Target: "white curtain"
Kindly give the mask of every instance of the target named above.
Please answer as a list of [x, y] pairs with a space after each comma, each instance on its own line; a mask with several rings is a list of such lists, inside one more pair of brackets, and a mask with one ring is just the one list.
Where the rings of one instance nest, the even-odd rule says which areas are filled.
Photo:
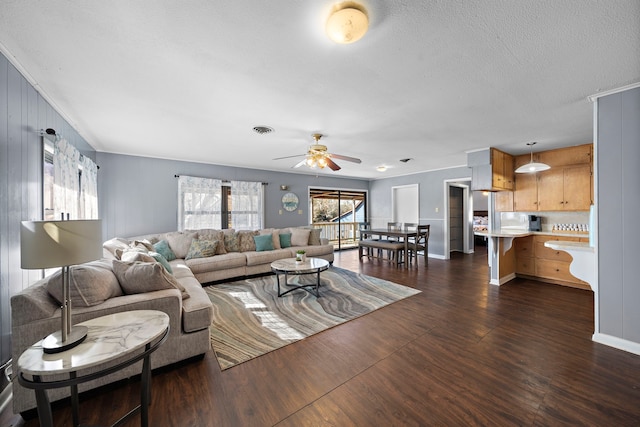
[[53, 165], [54, 169], [54, 217], [57, 221], [64, 217], [64, 219], [79, 219], [79, 174], [78, 176], [80, 154], [78, 150], [64, 139], [60, 139], [54, 145]]
[[264, 228], [263, 201], [263, 186], [261, 182], [231, 181], [231, 204], [230, 208], [231, 214], [231, 226], [236, 229], [247, 229], [252, 230]]
[[178, 205], [178, 230], [209, 228], [221, 229], [221, 201], [222, 197], [221, 190], [222, 180], [187, 176], [179, 176]]
[[98, 219], [98, 201], [97, 178], [97, 166], [91, 159], [86, 156], [82, 156], [80, 163], [82, 171], [80, 182], [80, 206], [79, 219]]

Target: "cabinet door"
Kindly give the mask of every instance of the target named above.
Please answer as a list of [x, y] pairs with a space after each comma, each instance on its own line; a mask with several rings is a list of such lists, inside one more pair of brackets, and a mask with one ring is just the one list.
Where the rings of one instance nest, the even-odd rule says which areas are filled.
[[513, 194], [514, 208], [515, 211], [538, 211], [538, 191], [536, 174], [517, 174], [515, 178], [515, 190]]
[[492, 179], [492, 187], [500, 189], [505, 189], [504, 170], [504, 163], [505, 153], [495, 149], [492, 149], [491, 152]]
[[495, 210], [501, 212], [514, 212], [514, 201], [513, 197], [514, 193], [511, 191], [501, 191], [495, 193]]
[[515, 161], [514, 162], [514, 157], [505, 153], [503, 163], [503, 168], [504, 174], [503, 172], [505, 188], [512, 191], [515, 187], [514, 171], [515, 169], [514, 165]]
[[564, 168], [552, 168], [549, 170], [538, 173], [538, 210], [545, 211], [555, 211], [564, 210]]
[[541, 152], [538, 154], [539, 161], [551, 165], [549, 166], [555, 167], [578, 164], [591, 164], [592, 150], [592, 144], [585, 144], [579, 146], [569, 147], [558, 149]]
[[581, 210], [589, 210], [591, 203], [591, 187], [592, 183], [591, 176], [591, 169], [590, 165], [583, 165], [574, 167], [565, 167], [563, 171], [564, 173], [564, 202], [563, 206], [565, 210], [570, 210], [574, 211]]

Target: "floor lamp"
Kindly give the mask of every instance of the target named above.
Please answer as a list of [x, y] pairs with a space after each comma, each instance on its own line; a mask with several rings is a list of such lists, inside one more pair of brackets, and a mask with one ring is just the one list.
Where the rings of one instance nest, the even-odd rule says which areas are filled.
[[81, 343], [87, 337], [87, 328], [82, 326], [73, 327], [71, 317], [70, 278], [70, 266], [92, 261], [102, 257], [101, 220], [68, 220], [66, 221], [22, 221], [21, 226], [21, 268], [26, 269], [40, 269], [62, 267], [62, 276], [63, 298], [61, 309], [61, 330], [53, 333], [43, 340], [43, 352], [48, 353], [58, 353], [71, 348]]

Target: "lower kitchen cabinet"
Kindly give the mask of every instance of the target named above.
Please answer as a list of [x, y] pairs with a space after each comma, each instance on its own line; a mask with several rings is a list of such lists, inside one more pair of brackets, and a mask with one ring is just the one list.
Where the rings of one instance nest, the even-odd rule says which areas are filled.
[[588, 242], [588, 237], [572, 237], [549, 235], [536, 235], [515, 239], [514, 245], [516, 253], [516, 274], [520, 276], [531, 278], [547, 282], [585, 289], [591, 289], [588, 283], [578, 279], [570, 273], [570, 265], [572, 258], [567, 252], [555, 250], [544, 246], [545, 242], [554, 240], [557, 241], [573, 241]]

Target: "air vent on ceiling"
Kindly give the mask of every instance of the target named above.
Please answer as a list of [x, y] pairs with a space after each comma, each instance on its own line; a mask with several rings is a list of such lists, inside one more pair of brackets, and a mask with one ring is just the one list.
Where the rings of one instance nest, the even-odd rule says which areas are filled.
[[257, 126], [253, 127], [253, 129], [256, 133], [261, 134], [267, 134], [273, 132], [274, 130], [273, 128], [266, 126]]
[[404, 159], [400, 159], [399, 161], [405, 163], [410, 162], [408, 161], [413, 160], [413, 158], [402, 158]]

